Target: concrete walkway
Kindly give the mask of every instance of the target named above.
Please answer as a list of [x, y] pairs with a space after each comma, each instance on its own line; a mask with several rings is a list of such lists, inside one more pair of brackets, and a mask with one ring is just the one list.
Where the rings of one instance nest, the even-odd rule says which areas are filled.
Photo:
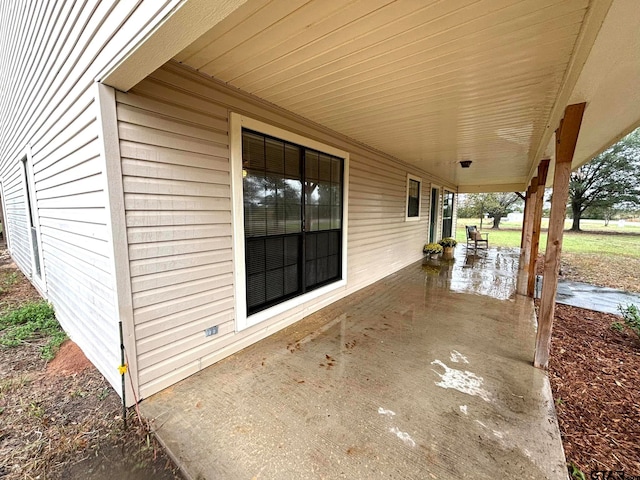
[[565, 281], [559, 281], [556, 299], [557, 303], [578, 307], [601, 312], [621, 315], [618, 309], [619, 304], [625, 306], [632, 303], [640, 306], [640, 295], [609, 288], [599, 287], [584, 283]]
[[478, 257], [466, 258], [460, 248], [456, 260], [418, 262], [310, 316], [304, 320], [142, 402], [142, 414], [152, 421], [158, 436], [191, 479], [201, 479], [491, 479], [567, 479], [566, 466], [546, 373], [532, 367], [535, 323], [531, 299], [513, 295], [518, 251], [492, 249]]

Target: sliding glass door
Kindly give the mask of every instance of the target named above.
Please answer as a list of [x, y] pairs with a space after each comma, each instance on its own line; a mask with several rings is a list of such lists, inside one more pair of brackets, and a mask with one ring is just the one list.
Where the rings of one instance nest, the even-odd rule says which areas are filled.
[[247, 312], [251, 314], [324, 285], [341, 279], [342, 233], [343, 159], [248, 130], [243, 130], [242, 152], [243, 156], [243, 186], [247, 300]]

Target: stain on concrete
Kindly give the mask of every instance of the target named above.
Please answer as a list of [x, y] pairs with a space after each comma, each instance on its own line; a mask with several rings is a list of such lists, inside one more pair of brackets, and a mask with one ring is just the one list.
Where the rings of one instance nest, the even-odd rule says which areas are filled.
[[488, 402], [492, 400], [488, 391], [483, 388], [484, 379], [469, 371], [464, 371], [450, 368], [440, 360], [434, 360], [430, 364], [440, 366], [444, 371], [443, 373], [433, 370], [441, 379], [439, 382], [435, 382], [438, 386], [446, 389], [451, 388], [469, 395], [476, 395]]

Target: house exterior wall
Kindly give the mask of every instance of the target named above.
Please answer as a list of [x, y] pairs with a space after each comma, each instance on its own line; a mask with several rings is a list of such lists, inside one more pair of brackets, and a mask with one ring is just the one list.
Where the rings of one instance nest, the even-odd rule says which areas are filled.
[[[117, 367], [120, 363], [119, 317], [113, 277], [114, 252], [110, 234], [109, 210], [107, 204], [104, 149], [95, 82], [102, 72], [117, 61], [177, 4], [177, 0], [158, 2], [151, 0], [137, 2], [96, 1], [16, 1], [0, 3], [0, 82], [2, 90], [0, 101], [0, 176], [7, 219], [5, 229], [11, 254], [16, 263], [55, 308], [57, 319], [119, 393], [121, 389]], [[32, 253], [21, 159], [28, 155], [33, 176], [32, 195], [42, 259], [42, 281], [32, 271]]]
[[[127, 93], [116, 93], [132, 288], [141, 398], [146, 397], [332, 302], [422, 258], [421, 248], [428, 234], [430, 186], [432, 177], [260, 101], [230, 89], [174, 63], [169, 63]], [[234, 243], [231, 192], [232, 185], [229, 143], [229, 118], [232, 112], [253, 118], [349, 153], [348, 204], [348, 272], [346, 286], [326, 294], [242, 331], [236, 331], [233, 265]], [[421, 221], [405, 222], [407, 172], [422, 178]], [[205, 338], [204, 329], [218, 325], [218, 334]]]

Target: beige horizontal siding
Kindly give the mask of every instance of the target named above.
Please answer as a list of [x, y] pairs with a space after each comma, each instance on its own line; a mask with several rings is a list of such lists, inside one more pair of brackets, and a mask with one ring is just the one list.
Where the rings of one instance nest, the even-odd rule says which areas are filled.
[[[136, 327], [136, 337], [140, 342], [149, 337], [155, 337], [161, 335], [172, 334], [176, 327], [189, 324], [194, 321], [203, 318], [211, 319], [218, 318], [221, 314], [226, 320], [233, 319], [233, 297], [228, 297], [217, 300], [213, 300], [209, 299], [203, 303], [181, 311], [176, 313], [165, 315], [152, 320], [147, 320]], [[211, 311], [217, 312], [212, 318]]]
[[155, 87], [147, 93], [144, 83], [131, 94], [117, 93], [117, 108], [130, 265], [139, 374], [142, 393], [165, 371], [157, 366], [164, 363], [171, 372], [182, 367], [187, 358], [210, 343], [203, 335], [204, 328], [216, 324], [220, 326], [218, 337], [233, 330], [233, 300], [230, 183], [226, 110], [217, 110], [221, 115], [199, 113], [154, 95]]
[[91, 0], [81, 1], [0, 1], [0, 82], [2, 89], [0, 100], [0, 179], [3, 189], [6, 220], [4, 231], [8, 237], [14, 261], [28, 276], [32, 276], [30, 240], [20, 160], [30, 146], [36, 201], [34, 206], [40, 229], [45, 282], [39, 287], [53, 305], [60, 323], [119, 393], [121, 389], [117, 367], [120, 363], [120, 345], [117, 308], [115, 304], [113, 270], [113, 248], [109, 239], [103, 158], [99, 140], [98, 111], [93, 85], [100, 72], [119, 59], [177, 4], [178, 0], [122, 2]]
[[[316, 129], [308, 124], [275, 114], [248, 98], [231, 92], [172, 63], [153, 74], [128, 93], [116, 93], [135, 326], [141, 396], [145, 397], [181, 379], [321, 307], [422, 257], [421, 248], [427, 237], [431, 176], [407, 168], [396, 160], [383, 157], [358, 145]], [[243, 113], [350, 152], [348, 257], [348, 283], [346, 287], [241, 332], [235, 333], [230, 165], [227, 135], [229, 110]], [[422, 178], [421, 221], [405, 222], [407, 171]], [[220, 327], [217, 335], [205, 338], [204, 329], [214, 325]]]
[[[53, 303], [61, 323], [70, 336], [80, 345], [91, 360], [105, 375], [115, 387], [118, 383], [117, 366], [119, 362], [119, 334], [114, 296], [107, 225], [106, 202], [95, 118], [88, 125], [86, 115], [81, 115], [67, 125], [69, 130], [84, 133], [80, 148], [72, 153], [68, 147], [69, 143], [59, 142], [47, 144], [46, 156], [40, 157], [45, 149], [34, 152], [33, 165], [36, 173], [35, 192], [37, 198], [48, 298]], [[85, 208], [81, 199], [88, 194], [95, 194], [94, 204]], [[66, 207], [59, 204], [54, 208], [50, 208], [61, 200], [66, 203]], [[60, 159], [54, 162], [49, 160], [54, 157]]]
[[9, 236], [9, 242], [11, 249], [11, 253], [14, 260], [29, 277], [31, 274], [31, 255], [29, 246], [30, 238], [27, 224], [25, 194], [21, 175], [19, 169], [20, 165], [16, 162], [16, 166], [15, 171], [12, 176], [3, 180], [3, 187], [5, 207], [5, 216], [7, 224], [3, 229], [3, 234]]

